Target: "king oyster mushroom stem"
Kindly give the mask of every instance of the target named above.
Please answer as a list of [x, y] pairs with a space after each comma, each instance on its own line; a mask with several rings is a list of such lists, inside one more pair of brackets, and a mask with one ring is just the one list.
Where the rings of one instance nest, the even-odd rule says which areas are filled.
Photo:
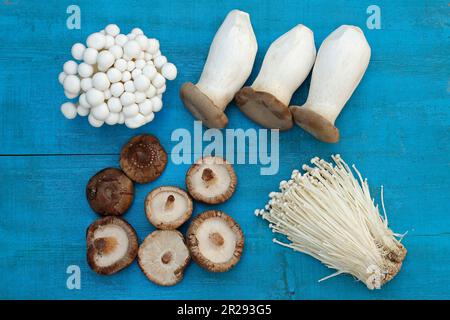
[[298, 125], [318, 139], [325, 142], [334, 143], [339, 140], [339, 131], [334, 125], [335, 121], [361, 80], [368, 66], [371, 54], [371, 49], [361, 29], [355, 26], [343, 25], [331, 33], [323, 42], [319, 50], [313, 71], [310, 89], [306, 103], [302, 106], [290, 106], [295, 121]]
[[251, 119], [264, 127], [274, 129], [287, 130], [291, 128], [293, 124], [292, 115], [288, 108], [292, 95], [300, 86], [304, 81], [310, 72], [315, 60], [316, 55], [316, 51], [313, 32], [305, 26], [300, 24], [290, 30], [274, 41], [269, 48], [265, 56], [260, 72], [251, 87], [245, 87], [236, 94], [236, 103], [244, 114]]
[[232, 10], [227, 16], [217, 32], [212, 42], [206, 62], [202, 73], [200, 79], [196, 85], [188, 82], [183, 85], [180, 91], [181, 98], [185, 106], [195, 117], [203, 122], [208, 128], [224, 128], [228, 123], [228, 119], [224, 112], [227, 106], [234, 97], [236, 93], [244, 84], [250, 75], [252, 70], [258, 46], [248, 13], [237, 10]]

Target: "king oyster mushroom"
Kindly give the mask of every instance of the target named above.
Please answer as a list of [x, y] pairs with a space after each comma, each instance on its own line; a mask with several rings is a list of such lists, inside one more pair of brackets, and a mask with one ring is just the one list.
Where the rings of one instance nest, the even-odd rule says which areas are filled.
[[256, 55], [257, 49], [257, 41], [250, 20], [249, 14], [245, 12], [237, 10], [232, 10], [227, 16], [217, 32], [212, 42], [206, 62], [202, 73], [200, 79], [196, 85], [188, 82], [183, 85], [180, 91], [181, 98], [185, 106], [197, 119], [202, 121], [208, 128], [223, 128], [228, 124], [228, 119], [224, 112], [227, 106], [231, 101], [236, 93], [243, 85], [250, 75]]
[[138, 247], [138, 242], [136, 233], [132, 226], [122, 219], [117, 217], [109, 216], [98, 220], [91, 224], [87, 230], [87, 258], [89, 266], [98, 274], [109, 275], [118, 272], [131, 264], [137, 255]]
[[307, 77], [314, 63], [316, 55], [316, 51], [313, 32], [304, 25], [297, 25], [272, 43], [265, 56], [260, 72], [251, 87], [245, 87], [236, 94], [236, 103], [243, 113], [248, 117], [264, 127], [273, 129], [288, 130], [293, 126], [293, 122], [291, 113], [288, 107], [293, 93], [297, 90]]
[[237, 181], [237, 178], [232, 165], [222, 158], [209, 156], [209, 157], [200, 158], [196, 163], [191, 166], [186, 175], [186, 183], [188, 191], [195, 200], [210, 204], [215, 204], [222, 203], [228, 200], [234, 193]]
[[147, 183], [156, 179], [161, 175], [165, 168], [167, 163], [167, 154], [157, 138], [152, 135], [143, 134], [133, 137], [123, 148], [120, 157], [120, 165], [122, 169], [129, 178], [138, 183]]
[[334, 126], [335, 121], [361, 80], [369, 64], [371, 53], [370, 47], [361, 29], [355, 26], [343, 25], [331, 33], [323, 42], [319, 50], [313, 71], [309, 93], [306, 103], [302, 107], [294, 106], [290, 107], [295, 121], [298, 125], [318, 139], [325, 142], [334, 143], [339, 140], [339, 130]]
[[155, 189], [148, 194], [145, 201], [145, 210], [147, 217], [152, 224], [157, 228], [165, 230], [178, 228], [186, 221], [190, 218], [193, 208], [193, 204], [189, 195], [183, 190], [179, 188], [170, 186], [164, 186]]
[[157, 230], [148, 235], [139, 248], [138, 253], [138, 263], [141, 269], [149, 280], [159, 285], [166, 286], [171, 286], [176, 284], [182, 280], [184, 271], [190, 260], [190, 255], [183, 236], [179, 231], [173, 230]]
[[106, 168], [94, 175], [89, 181], [86, 188], [86, 195], [89, 204], [94, 211], [102, 215], [121, 215], [127, 211], [133, 202], [134, 194], [134, 188], [133, 183], [121, 170], [114, 168]]
[[223, 272], [227, 271], [233, 267], [239, 262], [244, 246], [244, 237], [240, 226], [229, 216], [222, 211], [211, 210], [203, 213], [196, 217], [192, 222], [187, 233], [187, 242], [192, 258], [201, 266], [209, 271], [216, 272]]

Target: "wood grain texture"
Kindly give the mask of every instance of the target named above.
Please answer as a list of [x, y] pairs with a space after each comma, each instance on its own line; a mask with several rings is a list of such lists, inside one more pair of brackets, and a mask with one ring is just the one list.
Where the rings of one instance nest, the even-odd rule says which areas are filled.
[[[159, 1], [78, 1], [82, 15], [82, 30], [68, 30], [65, 25], [68, 1], [0, 1], [0, 180], [0, 298], [133, 299], [209, 299], [441, 299], [450, 299], [450, 207], [449, 203], [450, 187], [449, 33], [449, 7], [445, 1], [375, 1], [381, 8], [382, 30], [366, 29], [366, 7], [373, 3], [361, 1]], [[334, 146], [318, 142], [297, 127], [280, 135], [280, 172], [274, 176], [259, 176], [259, 165], [235, 165], [239, 181], [237, 191], [230, 201], [220, 206], [195, 205], [194, 215], [208, 208], [222, 209], [232, 215], [242, 226], [246, 239], [246, 248], [241, 262], [227, 274], [211, 274], [191, 263], [181, 284], [170, 288], [160, 288], [148, 281], [135, 263], [127, 269], [111, 277], [98, 276], [89, 269], [85, 260], [85, 229], [96, 217], [85, 201], [84, 188], [90, 176], [106, 166], [117, 166], [120, 148], [132, 135], [144, 132], [155, 133], [169, 152], [175, 144], [169, 139], [173, 130], [180, 127], [192, 130], [193, 118], [183, 107], [177, 94], [182, 82], [198, 80], [212, 38], [227, 12], [236, 8], [249, 12], [259, 45], [258, 55], [249, 84], [255, 78], [267, 48], [274, 39], [298, 23], [303, 23], [314, 31], [317, 48], [328, 34], [341, 24], [355, 24], [362, 28], [372, 48], [372, 58], [366, 75], [337, 121], [342, 140]], [[409, 252], [401, 273], [381, 290], [372, 293], [349, 276], [340, 276], [319, 284], [317, 280], [333, 272], [312, 258], [272, 244], [272, 235], [265, 222], [253, 216], [253, 210], [266, 204], [268, 193], [276, 189], [280, 180], [287, 179], [291, 171], [315, 156], [327, 157], [338, 152], [350, 163], [355, 163], [369, 182], [377, 202], [380, 184], [385, 186], [385, 200], [392, 229], [398, 232], [410, 231], [403, 241]], [[96, 128], [89, 127], [86, 119], [65, 120], [58, 109], [65, 99], [57, 78], [64, 62], [70, 58], [70, 48], [73, 43], [86, 40], [87, 35], [104, 27], [109, 23], [117, 23], [124, 31], [136, 26], [160, 40], [164, 54], [178, 66], [179, 75], [164, 95], [164, 109], [151, 124], [134, 131], [121, 126]], [[143, 209], [144, 196], [154, 188], [163, 185], [184, 186], [184, 174], [189, 166], [170, 163], [163, 175], [154, 183], [138, 186], [135, 202], [125, 217], [136, 229], [141, 241], [153, 228], [146, 219]], [[233, 104], [228, 107], [229, 128], [257, 128]], [[81, 290], [67, 290], [66, 285], [66, 267], [71, 264], [80, 265], [82, 274]], [[306, 100], [309, 84], [308, 78], [294, 96], [292, 102], [300, 105]]]

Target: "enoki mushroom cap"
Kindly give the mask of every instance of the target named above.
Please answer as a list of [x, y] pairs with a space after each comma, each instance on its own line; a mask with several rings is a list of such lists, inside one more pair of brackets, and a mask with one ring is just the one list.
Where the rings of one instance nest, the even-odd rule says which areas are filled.
[[217, 272], [223, 272], [227, 271], [233, 267], [239, 262], [244, 246], [244, 236], [240, 227], [230, 216], [221, 211], [211, 210], [203, 213], [196, 217], [192, 222], [187, 233], [187, 242], [192, 257], [197, 263], [208, 271]]
[[335, 127], [334, 124], [322, 116], [312, 110], [297, 106], [291, 106], [290, 109], [292, 113], [295, 123], [308, 132], [316, 138], [324, 142], [335, 143], [339, 141], [340, 134], [338, 128]]
[[195, 118], [203, 122], [204, 125], [209, 128], [218, 128], [218, 129], [226, 127], [228, 123], [228, 119], [223, 110], [214, 104], [214, 102], [195, 85], [189, 82], [184, 83], [180, 90], [180, 96], [183, 102], [185, 107], [193, 114]]
[[121, 170], [114, 168], [106, 168], [94, 175], [89, 181], [86, 187], [86, 197], [91, 208], [96, 212], [102, 215], [113, 215], [118, 216], [123, 214], [128, 210], [132, 203], [134, 198], [134, 188], [133, 183]]
[[138, 244], [136, 233], [132, 226], [125, 221], [117, 217], [109, 216], [96, 221], [89, 226], [86, 237], [87, 247], [87, 258], [89, 266], [98, 274], [109, 275], [117, 272], [123, 269], [132, 263], [137, 254]]
[[292, 115], [287, 105], [284, 104], [269, 92], [257, 91], [250, 87], [244, 87], [235, 95], [236, 104], [245, 115], [265, 128], [276, 129], [283, 131], [291, 129], [293, 125]]
[[167, 154], [157, 138], [151, 135], [143, 134], [134, 137], [122, 148], [120, 159], [120, 166], [129, 178], [138, 183], [147, 183], [156, 179], [161, 175], [165, 168], [167, 163]]
[[179, 231], [173, 230], [157, 230], [148, 235], [139, 248], [138, 255], [138, 262], [141, 269], [148, 278], [150, 280], [158, 285], [167, 286], [175, 285], [182, 280], [184, 271], [190, 260], [189, 251], [185, 243], [183, 236]]
[[175, 229], [179, 227], [190, 218], [193, 208], [193, 204], [189, 195], [183, 190], [179, 188], [170, 186], [164, 186], [153, 190], [147, 196], [145, 202], [145, 210], [148, 220], [157, 228], [166, 230], [169, 229]]
[[186, 183], [188, 191], [193, 198], [204, 203], [213, 204], [222, 203], [229, 199], [233, 194], [235, 190], [237, 182], [237, 178], [232, 165], [227, 162], [223, 159], [218, 157], [207, 157], [201, 158], [191, 166], [186, 175]]

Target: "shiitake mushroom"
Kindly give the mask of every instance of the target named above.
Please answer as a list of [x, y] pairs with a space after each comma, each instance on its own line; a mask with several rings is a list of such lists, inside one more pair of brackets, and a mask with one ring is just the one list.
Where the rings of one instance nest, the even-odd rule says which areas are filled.
[[167, 154], [157, 138], [155, 136], [147, 134], [143, 134], [133, 137], [123, 148], [120, 157], [120, 165], [122, 169], [129, 178], [138, 183], [148, 183], [158, 178], [164, 170], [167, 164]]
[[237, 178], [232, 165], [222, 158], [209, 156], [209, 157], [200, 158], [196, 163], [191, 166], [186, 175], [186, 186], [191, 196], [195, 199], [202, 202], [210, 204], [216, 204], [225, 202], [232, 196], [235, 190], [237, 182]]
[[138, 242], [136, 233], [132, 226], [122, 219], [114, 216], [108, 216], [95, 221], [89, 227], [86, 234], [87, 250], [87, 260], [90, 267], [98, 274], [107, 275], [113, 274], [125, 268], [131, 264], [137, 255], [138, 247]]
[[187, 232], [187, 243], [192, 259], [205, 269], [212, 272], [223, 272], [227, 271], [236, 265], [240, 261], [244, 246], [244, 236], [240, 227], [233, 218], [221, 211], [215, 210], [211, 210], [202, 213], [193, 220]]
[[134, 198], [134, 187], [133, 183], [121, 170], [114, 168], [106, 168], [95, 174], [89, 181], [86, 188], [86, 196], [89, 204], [92, 209], [99, 214], [104, 215], [110, 215], [119, 216], [123, 214], [128, 210], [132, 203]]

